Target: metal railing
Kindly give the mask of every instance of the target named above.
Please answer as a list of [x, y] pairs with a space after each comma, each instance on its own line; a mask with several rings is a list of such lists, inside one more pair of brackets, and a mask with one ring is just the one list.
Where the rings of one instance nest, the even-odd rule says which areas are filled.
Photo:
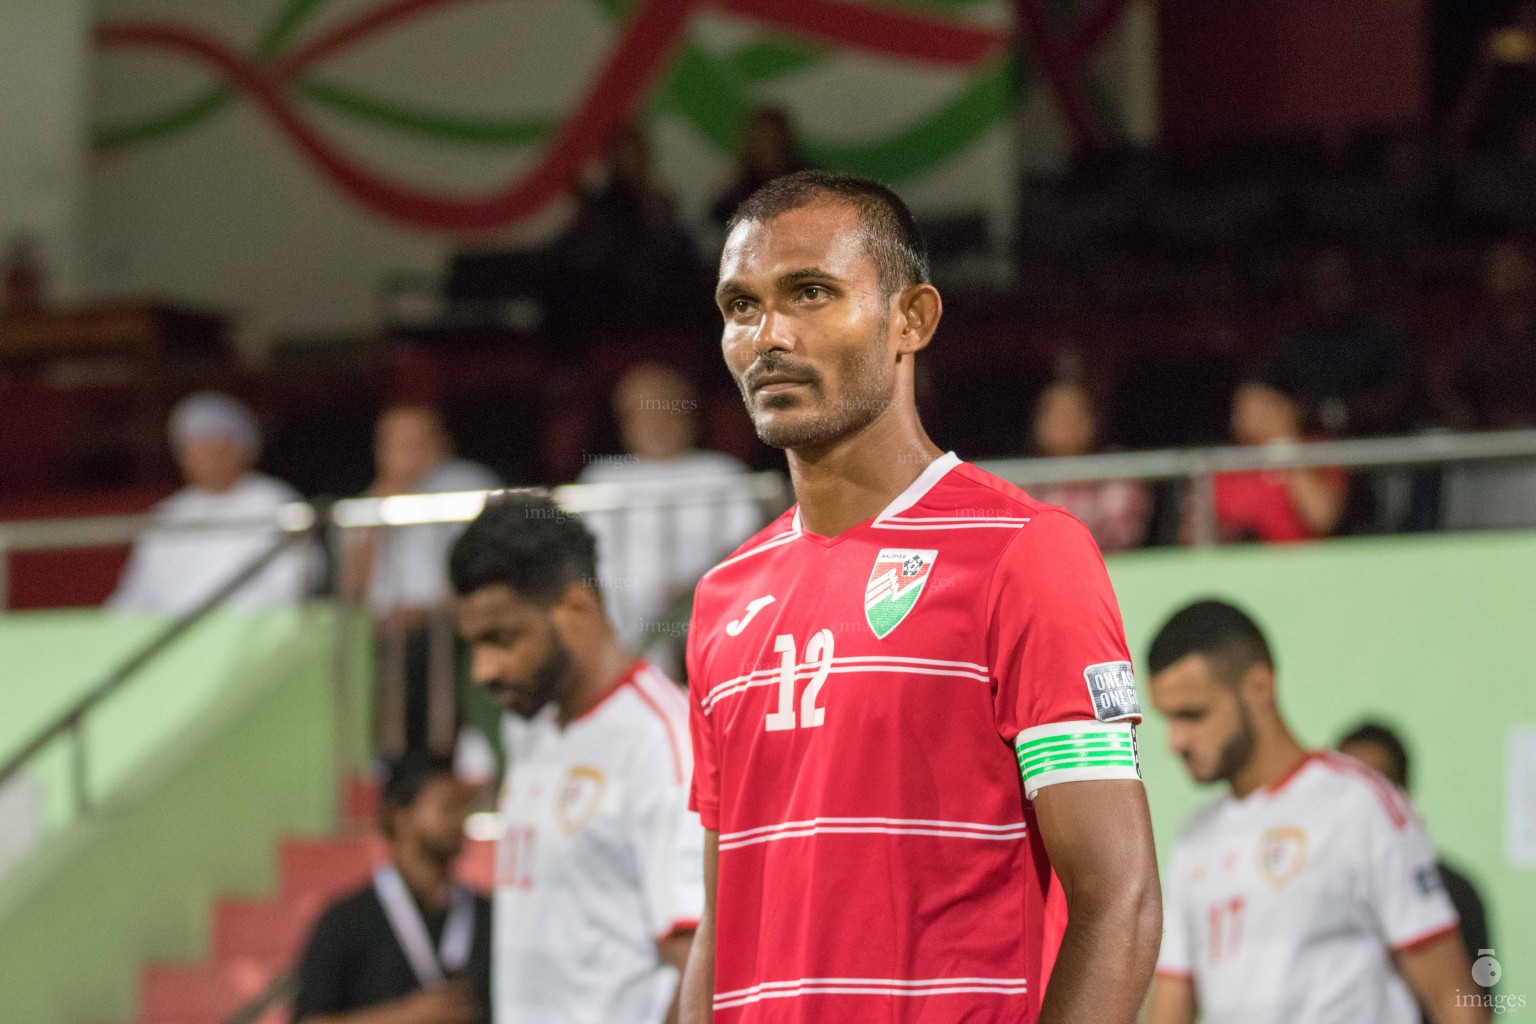
[[[0, 768], [0, 785], [60, 734], [75, 735], [74, 776], [87, 777], [81, 727], [86, 715], [273, 560], [295, 537], [324, 532], [333, 555], [334, 593], [341, 595], [340, 556], [349, 529], [469, 522], [481, 511], [488, 491], [343, 499], [327, 506], [302, 502], [284, 505], [268, 517], [165, 522], [152, 515], [99, 517], [0, 524], [0, 609], [5, 608], [9, 553], [125, 544], [146, 532], [278, 530], [284, 537], [189, 614], [173, 622], [45, 728]], [[1020, 486], [1104, 480], [1185, 481], [1189, 486], [1190, 538], [1199, 546], [1217, 541], [1213, 480], [1219, 473], [1330, 467], [1355, 470], [1496, 463], [1536, 459], [1536, 429], [1469, 434], [1431, 433], [1403, 437], [1283, 444], [1258, 447], [1206, 447], [1051, 459], [1031, 458], [985, 461], [980, 466]], [[607, 523], [611, 559], [642, 548], [664, 566], [673, 564], [684, 541], [678, 534], [688, 525], [663, 514], [645, 531], [635, 531], [635, 516], [738, 501], [747, 493], [767, 515], [788, 505], [792, 497], [782, 474], [760, 473], [748, 477], [565, 485], [550, 492], [561, 510], [587, 515], [594, 528]], [[345, 680], [351, 670], [346, 608], [337, 613], [333, 668], [338, 703], [344, 706]], [[740, 537], [687, 537], [687, 545], [723, 555]], [[433, 630], [434, 645], [452, 644], [451, 631]], [[718, 531], [719, 516], [705, 516], [704, 529]], [[77, 803], [90, 802], [83, 783], [77, 783]], [[608, 578], [610, 589], [622, 589], [623, 578]], [[427, 660], [451, 668], [452, 658]]]

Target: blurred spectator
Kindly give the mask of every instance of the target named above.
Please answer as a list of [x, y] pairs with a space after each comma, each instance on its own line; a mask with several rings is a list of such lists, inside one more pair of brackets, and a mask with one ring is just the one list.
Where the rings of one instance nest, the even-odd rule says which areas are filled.
[[1304, 316], [1298, 325], [1279, 340], [1271, 356], [1271, 375], [1295, 382], [1295, 396], [1329, 436], [1362, 435], [1406, 429], [1414, 363], [1401, 332], [1388, 325], [1366, 299], [1364, 286], [1350, 257], [1342, 249], [1327, 249], [1316, 254], [1308, 265]]
[[[464, 524], [419, 524], [394, 527], [374, 527], [353, 531], [344, 554], [344, 579], [349, 601], [365, 600], [375, 617], [380, 659], [381, 712], [377, 717], [381, 750], [396, 753], [422, 745], [446, 749], [456, 728], [458, 713], [441, 714], [438, 729], [432, 728], [434, 665], [442, 706], [450, 709], [464, 650], [452, 631], [446, 557]], [[375, 479], [366, 492], [371, 497], [487, 490], [501, 486], [494, 473], [482, 465], [453, 456], [453, 442], [438, 411], [426, 406], [397, 406], [382, 413], [375, 429]], [[442, 649], [434, 661], [434, 643]]]
[[644, 363], [629, 369], [616, 386], [612, 399], [625, 451], [623, 456], [596, 456], [578, 476], [579, 483], [678, 482], [744, 477], [724, 498], [663, 507], [638, 507], [586, 514], [585, 521], [597, 539], [605, 603], [625, 643], [640, 644], [644, 628], [691, 594], [698, 577], [762, 526], [762, 515], [740, 461], [717, 452], [695, 449], [699, 404], [693, 384], [677, 370], [658, 363]]
[[[1370, 721], [1359, 724], [1338, 742], [1338, 750], [1370, 767], [1406, 793], [1410, 790], [1409, 755], [1404, 743], [1394, 731], [1382, 724]], [[1485, 905], [1474, 884], [1464, 875], [1440, 860], [1435, 863], [1442, 883], [1459, 917], [1460, 936], [1470, 962], [1476, 961], [1484, 949], [1491, 948]]]
[[574, 222], [554, 245], [552, 256], [558, 269], [550, 288], [551, 313], [559, 329], [585, 337], [595, 328], [633, 332], [686, 324], [715, 314], [707, 298], [712, 291], [690, 235], [677, 220], [670, 198], [663, 192], [653, 172], [649, 142], [639, 127], [629, 126], [620, 131], [608, 152], [605, 184], [579, 192]]
[[[1029, 489], [1037, 499], [1063, 507], [1086, 524], [1103, 552], [1114, 552], [1140, 547], [1145, 538], [1151, 504], [1148, 490], [1142, 482], [1133, 480], [1103, 480], [1041, 485]], [[1074, 457], [1092, 454], [1098, 449], [1099, 424], [1092, 400], [1085, 386], [1068, 380], [1050, 384], [1038, 399], [1033, 426], [1035, 453], [1046, 458]]]
[[[1223, 541], [1254, 540], [1266, 542], [1283, 542], [1330, 536], [1337, 526], [1343, 510], [1347, 478], [1340, 469], [1325, 468], [1244, 471], [1217, 474], [1214, 483], [1216, 516], [1219, 536]], [[1286, 445], [1302, 441], [1300, 405], [1284, 383], [1270, 379], [1251, 379], [1238, 387], [1233, 400], [1232, 425], [1234, 440], [1241, 445]]]
[[[171, 446], [186, 485], [155, 507], [157, 518], [167, 525], [190, 521], [270, 519], [281, 505], [302, 500], [287, 484], [252, 470], [261, 449], [257, 422], [247, 406], [226, 395], [204, 391], [184, 398], [172, 412], [169, 431]], [[147, 531], [137, 540], [116, 591], [107, 604], [117, 610], [182, 615], [196, 608], [277, 542], [280, 535], [275, 529], [252, 528]], [[230, 606], [252, 608], [295, 603], [303, 596], [311, 564], [302, 542], [297, 542], [231, 595]]]
[[807, 167], [798, 147], [793, 127], [787, 112], [779, 108], [765, 107], [754, 110], [749, 116], [742, 134], [735, 179], [711, 209], [713, 221], [722, 226], [728, 222], [738, 205], [768, 181]]
[[1466, 148], [1536, 159], [1536, 0], [1522, 0], [1516, 6], [1512, 23], [1487, 35], [1458, 104], [1453, 130], [1457, 143]]
[[316, 924], [297, 968], [292, 1020], [303, 1024], [490, 1024], [491, 909], [489, 901], [454, 880], [454, 864], [463, 849], [465, 817], [475, 790], [455, 778], [448, 760], [419, 751], [407, 754], [392, 766], [381, 796], [380, 827], [389, 847], [389, 863], [376, 870], [372, 883], [330, 905]]
[[[366, 530], [356, 545], [348, 551], [347, 577], [354, 601], [364, 596], [375, 613], [403, 627], [420, 627], [430, 611], [444, 606], [450, 594], [446, 572], [446, 558], [463, 524], [424, 524]], [[431, 494], [494, 489], [502, 484], [493, 472], [482, 465], [453, 456], [453, 442], [438, 411], [427, 406], [398, 406], [384, 411], [375, 429], [375, 478], [366, 493], [374, 498], [406, 494]]]
[[[1493, 247], [1486, 258], [1479, 315], [1450, 379], [1451, 392], [1444, 403], [1446, 422], [1459, 429], [1511, 429], [1536, 427], [1536, 268], [1528, 251], [1510, 242]], [[1450, 467], [1443, 472], [1442, 523], [1448, 529], [1515, 529], [1536, 525], [1536, 464], [1527, 462]]]
[[1536, 267], [1529, 252], [1512, 241], [1494, 246], [1485, 257], [1480, 298], [1472, 326], [1451, 377], [1444, 418], [1455, 429], [1509, 429], [1536, 425]]
[[11, 239], [3, 267], [3, 286], [3, 300], [0, 304], [0, 312], [8, 314], [32, 312], [41, 308], [44, 302], [45, 281], [36, 239], [28, 233], [19, 233]]

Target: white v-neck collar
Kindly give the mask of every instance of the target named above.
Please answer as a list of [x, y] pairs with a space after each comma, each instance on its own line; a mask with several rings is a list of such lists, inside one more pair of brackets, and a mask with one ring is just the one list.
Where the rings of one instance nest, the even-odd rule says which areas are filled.
[[[875, 525], [896, 516], [917, 504], [947, 473], [962, 462], [955, 452], [950, 451], [931, 462], [917, 478], [869, 523]], [[795, 534], [803, 533], [800, 507], [797, 502], [792, 522], [792, 529]]]

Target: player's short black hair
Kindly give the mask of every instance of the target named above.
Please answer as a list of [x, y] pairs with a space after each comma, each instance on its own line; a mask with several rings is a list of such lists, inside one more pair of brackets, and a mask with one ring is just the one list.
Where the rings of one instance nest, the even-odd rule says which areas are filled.
[[1341, 749], [1351, 743], [1366, 743], [1376, 745], [1385, 751], [1392, 764], [1392, 770], [1387, 777], [1403, 790], [1409, 789], [1410, 771], [1410, 757], [1406, 746], [1398, 734], [1388, 726], [1376, 721], [1366, 721], [1357, 725], [1339, 740], [1337, 747]]
[[727, 234], [744, 221], [765, 222], [790, 211], [819, 202], [839, 203], [853, 207], [860, 214], [865, 249], [876, 266], [881, 292], [887, 297], [910, 285], [932, 283], [927, 246], [908, 207], [896, 193], [877, 182], [855, 176], [819, 170], [803, 170], [771, 180], [739, 204], [727, 225]]
[[1257, 664], [1273, 667], [1274, 661], [1267, 639], [1253, 618], [1234, 605], [1220, 600], [1206, 599], [1187, 606], [1174, 614], [1163, 626], [1151, 644], [1148, 655], [1148, 667], [1154, 675], [1192, 654], [1203, 655], [1216, 664], [1220, 676], [1230, 685], [1235, 685], [1250, 666]]
[[453, 761], [448, 757], [423, 748], [412, 748], [388, 764], [380, 794], [380, 809], [382, 813], [411, 806], [430, 782], [441, 777], [454, 777]]
[[595, 540], [579, 517], [560, 508], [546, 492], [525, 489], [498, 492], [488, 498], [483, 510], [456, 541], [449, 558], [449, 577], [456, 593], [463, 597], [490, 586], [505, 585], [519, 598], [547, 605], [557, 602], [572, 582], [597, 588]]

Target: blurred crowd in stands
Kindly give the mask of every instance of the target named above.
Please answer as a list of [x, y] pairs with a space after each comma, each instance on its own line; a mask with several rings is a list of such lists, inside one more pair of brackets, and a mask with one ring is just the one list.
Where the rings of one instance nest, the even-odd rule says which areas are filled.
[[[946, 298], [945, 322], [921, 365], [920, 400], [935, 437], [967, 458], [1081, 454], [1221, 443], [1269, 446], [1298, 440], [1536, 427], [1536, 7], [1526, 2], [1513, 22], [1487, 38], [1454, 111], [1428, 126], [1360, 130], [1346, 138], [1265, 138], [1201, 147], [1102, 147], [1080, 152], [1061, 172], [1025, 181], [1010, 250], [1011, 286], [966, 271], [979, 251], [1000, 251], [983, 224], [928, 223], [936, 279]], [[364, 347], [274, 346], [264, 366], [203, 369], [167, 397], [208, 386], [247, 398], [266, 427], [260, 467], [305, 495], [337, 496], [482, 483], [547, 484], [778, 468], [782, 457], [757, 442], [718, 355], [711, 257], [734, 204], [767, 179], [807, 164], [785, 111], [765, 108], [749, 115], [734, 176], [721, 191], [706, 238], [685, 228], [657, 174], [644, 130], [632, 125], [616, 135], [601, 173], [578, 189], [565, 231], [537, 250], [459, 253], [422, 304], [419, 282], [388, 285], [384, 333]], [[1534, 491], [1529, 472], [1356, 474], [1304, 470], [1230, 475], [1217, 483], [1220, 536], [1280, 542], [1343, 533], [1528, 524]], [[99, 456], [50, 459], [46, 433], [68, 417], [15, 379], [0, 415], [1, 436], [29, 436], [25, 453], [0, 447], [0, 486], [13, 491], [75, 491], [152, 484], [139, 464]], [[1106, 551], [1178, 542], [1188, 534], [1185, 497], [1174, 488], [1124, 481], [1043, 488], [1090, 523]], [[370, 470], [378, 431], [422, 434], [415, 459], [464, 457], [435, 471]], [[24, 246], [13, 254], [5, 285], [13, 309], [35, 306], [39, 283]], [[419, 605], [412, 594], [389, 596], [391, 571], [349, 577], [377, 602]], [[410, 552], [379, 552], [386, 561], [410, 562]]]

